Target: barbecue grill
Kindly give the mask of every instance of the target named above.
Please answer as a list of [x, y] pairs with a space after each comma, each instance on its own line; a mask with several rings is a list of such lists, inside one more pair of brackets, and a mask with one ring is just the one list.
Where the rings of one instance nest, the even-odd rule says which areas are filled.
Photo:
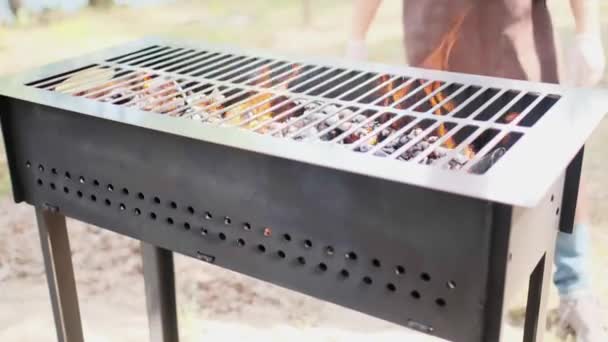
[[15, 201], [35, 206], [59, 341], [83, 341], [64, 216], [70, 216], [142, 241], [143, 262], [151, 335], [154, 341], [178, 341], [172, 253], [177, 252], [452, 341], [500, 341], [506, 303], [529, 284], [524, 341], [541, 341], [554, 244], [558, 227], [567, 232], [573, 224], [584, 143], [608, 108], [607, 92], [378, 64], [280, 57], [265, 52], [147, 39], [4, 79], [1, 86], [0, 112]]

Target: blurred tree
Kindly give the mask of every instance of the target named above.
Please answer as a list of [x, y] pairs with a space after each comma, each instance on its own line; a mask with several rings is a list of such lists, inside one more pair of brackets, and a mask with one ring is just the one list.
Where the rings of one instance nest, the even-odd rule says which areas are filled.
[[114, 0], [89, 0], [89, 2], [90, 6], [95, 7], [109, 7], [114, 4]]
[[17, 13], [17, 12], [21, 6], [21, 0], [9, 0], [9, 6], [11, 11], [15, 16]]

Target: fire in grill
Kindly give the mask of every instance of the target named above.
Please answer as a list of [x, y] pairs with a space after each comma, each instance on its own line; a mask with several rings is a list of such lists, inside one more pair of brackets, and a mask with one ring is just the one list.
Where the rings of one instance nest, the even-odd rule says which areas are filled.
[[407, 76], [397, 73], [367, 72], [352, 69], [291, 62], [284, 60], [166, 46], [153, 46], [81, 69], [29, 83], [33, 87], [67, 94], [207, 124], [236, 127], [275, 137], [310, 142], [321, 142], [340, 145], [349, 150], [370, 155], [474, 173], [484, 173], [518, 141], [559, 99], [559, 95], [473, 85]]
[[[0, 82], [0, 111], [15, 200], [35, 205], [59, 339], [63, 341], [82, 341], [64, 214], [142, 241], [145, 283], [153, 338], [166, 342], [177, 340], [171, 252], [177, 252], [456, 342], [500, 342], [501, 322], [507, 304], [527, 282], [530, 286], [524, 341], [541, 341], [545, 302], [556, 233], [572, 228], [584, 143], [608, 108], [606, 92], [410, 68], [278, 57], [262, 52], [247, 52], [156, 40], [145, 40], [8, 78]], [[449, 37], [424, 65], [439, 69], [450, 46]]]

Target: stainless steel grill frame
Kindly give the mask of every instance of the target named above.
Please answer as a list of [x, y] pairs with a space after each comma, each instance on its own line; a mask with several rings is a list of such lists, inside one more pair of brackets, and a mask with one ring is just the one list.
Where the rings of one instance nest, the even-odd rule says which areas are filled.
[[[144, 243], [144, 265], [152, 333], [167, 342], [177, 339], [170, 251], [178, 252], [453, 341], [499, 341], [505, 304], [528, 280], [530, 289], [525, 341], [540, 341], [546, 294], [557, 227], [572, 227], [584, 142], [603, 116], [608, 100], [605, 92], [381, 65], [281, 58], [261, 52], [244, 53], [231, 49], [149, 39], [5, 79], [0, 85], [0, 108], [15, 200], [28, 202], [36, 207], [60, 341], [82, 340], [63, 214], [139, 239]], [[395, 116], [374, 128], [374, 132], [404, 117], [414, 118], [393, 134], [421, 128], [420, 138], [447, 122], [452, 133], [471, 125], [478, 128], [449, 153], [455, 155], [490, 128], [497, 131], [471, 161], [458, 171], [418, 163], [451, 136], [446, 134], [409, 162], [371, 155], [383, 145], [383, 141], [365, 153], [353, 152], [368, 136], [349, 145], [273, 137], [274, 129], [262, 134], [225, 125], [231, 118], [204, 125], [188, 117], [178, 118], [186, 104], [174, 108], [164, 100], [173, 92], [165, 87], [153, 90], [158, 97], [147, 111], [117, 103], [101, 88], [87, 94], [98, 96], [95, 100], [76, 95], [85, 87], [108, 86], [106, 70], [82, 73], [77, 83], [63, 83], [59, 92], [54, 81], [91, 65], [108, 65], [114, 69], [114, 81], [128, 83], [135, 93], [150, 95], [131, 82], [144, 81], [147, 74], [167, 75], [173, 81], [188, 80], [180, 91], [199, 88], [207, 94], [215, 89], [226, 94], [224, 112], [243, 104], [241, 96], [272, 92], [273, 98], [299, 99], [296, 107], [319, 102], [318, 110], [333, 105], [371, 114], [366, 121], [388, 112]], [[420, 90], [437, 80], [434, 94], [459, 84], [442, 102], [456, 98], [474, 86], [477, 94], [496, 88], [483, 103], [470, 96], [445, 116], [432, 113], [443, 105], [439, 102], [422, 112], [412, 110], [427, 104], [430, 95]], [[526, 107], [529, 112], [548, 95], [560, 98], [532, 127], [518, 125], [527, 115], [526, 110], [508, 124], [494, 122], [528, 93], [540, 94]], [[470, 169], [504, 137], [521, 132], [519, 139], [485, 174], [471, 174]], [[409, 84], [418, 87], [397, 102], [412, 101], [407, 109], [377, 105]], [[327, 98], [356, 71], [355, 84], [340, 95], [359, 99]], [[497, 110], [484, 111], [511, 90], [519, 92]], [[402, 81], [393, 88], [379, 92], [378, 77]], [[409, 141], [398, 149], [404, 152], [417, 142]], [[470, 112], [466, 118], [455, 117], [463, 108]], [[490, 112], [489, 122], [473, 119]], [[180, 69], [199, 76], [176, 74]], [[376, 91], [372, 103], [363, 103]]]

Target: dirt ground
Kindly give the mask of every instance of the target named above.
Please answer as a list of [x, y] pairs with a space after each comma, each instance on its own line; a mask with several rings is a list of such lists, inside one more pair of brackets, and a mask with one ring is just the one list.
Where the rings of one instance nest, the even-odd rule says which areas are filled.
[[[181, 2], [171, 5], [133, 9], [117, 7], [100, 11], [87, 10], [69, 16], [51, 12], [39, 17], [24, 16], [16, 27], [0, 28], [0, 74], [18, 71], [149, 35], [192, 39], [308, 55], [340, 56], [344, 48], [350, 1], [313, 2], [313, 22], [308, 27], [301, 24], [299, 1], [266, 0], [262, 1], [227, 1]], [[437, 340], [385, 322], [178, 255], [176, 261], [180, 332], [184, 341], [219, 341], [246, 338], [252, 341], [397, 341], [433, 341]], [[148, 339], [138, 242], [76, 221], [69, 221], [71, 244], [87, 341], [140, 341]], [[54, 329], [32, 209], [26, 206], [12, 204], [4, 154], [0, 158], [0, 296], [0, 341], [30, 342], [53, 340]], [[604, 121], [589, 143], [584, 170], [591, 192], [593, 224], [593, 267], [595, 278], [594, 291], [608, 305], [608, 281], [604, 273], [608, 266], [608, 164], [605, 159], [608, 136], [608, 121]], [[386, 2], [370, 35], [371, 58], [376, 61], [399, 63], [403, 62], [398, 1]], [[565, 7], [554, 7], [557, 29], [563, 46], [567, 46], [573, 25]], [[509, 327], [507, 341], [521, 340], [519, 328]], [[602, 316], [608, 326], [608, 312]], [[602, 11], [608, 14], [608, 3]], [[557, 301], [553, 294], [552, 305]]]

